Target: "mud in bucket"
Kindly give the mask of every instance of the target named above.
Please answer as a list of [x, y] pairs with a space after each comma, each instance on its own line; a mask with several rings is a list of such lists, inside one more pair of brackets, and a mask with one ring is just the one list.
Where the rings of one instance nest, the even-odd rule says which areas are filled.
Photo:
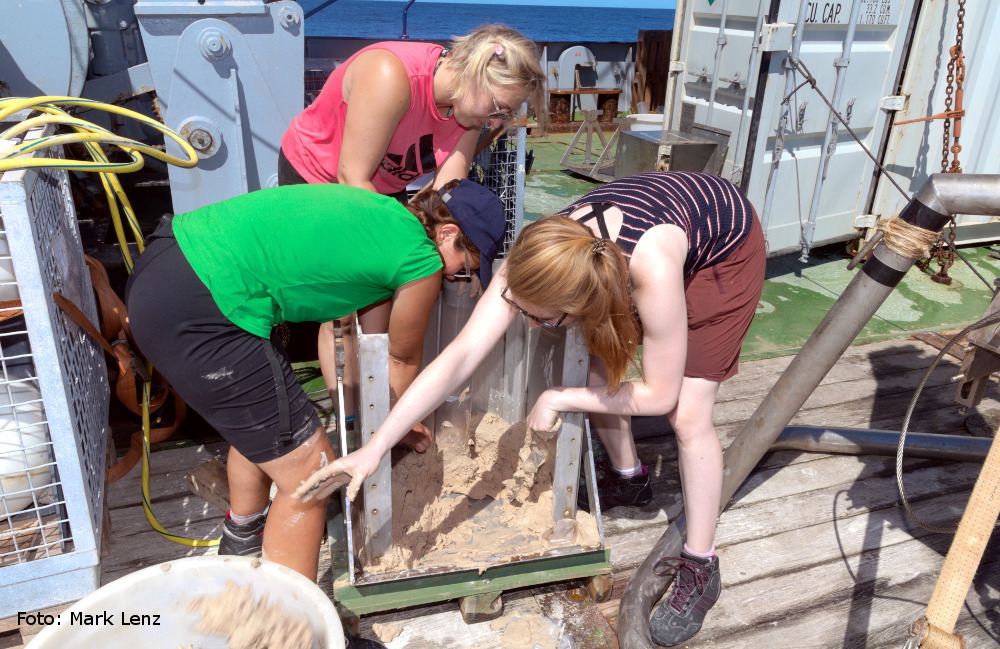
[[[249, 642], [255, 634], [251, 626], [264, 626], [284, 634], [289, 628], [301, 638], [303, 630], [312, 643], [296, 643], [296, 649], [346, 649], [343, 629], [333, 603], [317, 585], [299, 574], [279, 564], [246, 557], [199, 556], [183, 558], [147, 568], [109, 583], [79, 601], [56, 617], [56, 621], [43, 629], [28, 645], [28, 649], [63, 649], [67, 647], [99, 647], [103, 649], [183, 648], [210, 649], [254, 648], [269, 645]], [[230, 636], [225, 632], [207, 632], [196, 628], [210, 615], [219, 616], [233, 620], [249, 619], [251, 624], [238, 624], [241, 637]], [[264, 596], [271, 611], [267, 614], [221, 603], [221, 596], [228, 589], [240, 591], [259, 604]], [[191, 605], [198, 600], [210, 602], [211, 611], [191, 610]]]

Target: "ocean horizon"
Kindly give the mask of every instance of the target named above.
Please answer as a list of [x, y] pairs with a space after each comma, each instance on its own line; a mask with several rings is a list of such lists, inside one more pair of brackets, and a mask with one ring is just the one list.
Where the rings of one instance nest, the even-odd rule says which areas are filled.
[[[455, 35], [461, 35], [483, 24], [496, 23], [505, 24], [537, 42], [636, 43], [640, 30], [671, 30], [674, 22], [675, 9], [636, 9], [441, 2], [416, 1], [406, 11], [406, 37], [416, 40], [446, 41]], [[403, 11], [408, 2], [379, 0], [339, 0], [305, 19], [306, 37], [323, 37], [395, 40], [403, 37]], [[298, 0], [307, 14], [326, 0]]]

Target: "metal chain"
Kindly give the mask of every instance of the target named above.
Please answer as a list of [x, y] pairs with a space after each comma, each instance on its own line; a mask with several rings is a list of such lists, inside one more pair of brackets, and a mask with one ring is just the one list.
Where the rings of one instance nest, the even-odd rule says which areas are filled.
[[[953, 110], [961, 112], [963, 108], [962, 98], [965, 69], [963, 49], [964, 35], [965, 0], [958, 0], [955, 44], [950, 50], [950, 57], [947, 67], [947, 83], [945, 91], [945, 115], [951, 114]], [[949, 286], [953, 280], [948, 274], [955, 261], [955, 243], [957, 225], [955, 215], [951, 215], [947, 242], [943, 238], [934, 245], [930, 252], [930, 259], [921, 269], [926, 270], [932, 260], [937, 260], [940, 269], [931, 276], [931, 280]], [[942, 173], [963, 173], [958, 158], [960, 152], [961, 116], [956, 116], [952, 133], [952, 117], [945, 117], [943, 121], [942, 159], [941, 168]], [[953, 157], [949, 164], [949, 156]]]
[[[963, 45], [964, 39], [965, 0], [958, 0], [956, 35], [956, 42], [950, 51], [951, 56], [948, 66], [946, 97], [946, 110], [952, 110], [952, 93], [956, 103], [955, 109], [960, 111], [964, 108], [962, 100], [965, 70]], [[961, 148], [959, 141], [961, 133], [961, 117], [956, 117], [954, 132], [954, 144], [950, 144], [950, 119], [945, 119], [944, 148], [943, 154], [942, 171], [950, 173], [963, 173], [958, 158]], [[949, 167], [947, 158], [950, 151], [953, 158]]]

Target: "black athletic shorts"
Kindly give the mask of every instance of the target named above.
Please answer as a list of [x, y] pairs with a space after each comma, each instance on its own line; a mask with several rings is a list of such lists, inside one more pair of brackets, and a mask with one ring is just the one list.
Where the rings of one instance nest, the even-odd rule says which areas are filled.
[[132, 333], [139, 350], [176, 390], [178, 394], [248, 460], [259, 463], [281, 457], [304, 443], [321, 426], [315, 410], [296, 380], [286, 354], [280, 343], [254, 335], [236, 326], [221, 313], [208, 289], [192, 269], [169, 230], [161, 226], [140, 256], [126, 288], [126, 299]]

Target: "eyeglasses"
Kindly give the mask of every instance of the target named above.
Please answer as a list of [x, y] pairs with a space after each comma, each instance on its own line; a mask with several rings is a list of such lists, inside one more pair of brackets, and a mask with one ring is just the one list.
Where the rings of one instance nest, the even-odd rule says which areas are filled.
[[500, 120], [505, 122], [513, 119], [512, 111], [502, 109], [495, 96], [491, 92], [490, 96], [494, 106], [495, 112], [490, 113], [486, 116], [491, 120], [495, 119]]
[[468, 249], [463, 249], [464, 261], [464, 270], [460, 273], [455, 273], [453, 276], [454, 279], [471, 279], [473, 273], [471, 260], [469, 254]]
[[552, 318], [544, 319], [527, 312], [519, 306], [506, 295], [508, 289], [506, 286], [501, 292], [501, 298], [522, 315], [528, 318], [543, 328], [552, 329], [558, 328], [563, 322], [568, 314], [564, 312], [555, 323], [547, 322]]

